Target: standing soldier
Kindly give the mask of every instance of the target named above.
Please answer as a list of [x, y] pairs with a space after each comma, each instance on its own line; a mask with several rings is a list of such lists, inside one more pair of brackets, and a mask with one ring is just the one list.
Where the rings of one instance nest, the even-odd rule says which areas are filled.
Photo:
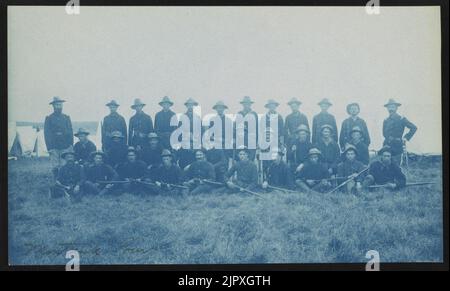
[[358, 154], [355, 158], [364, 164], [364, 165], [368, 165], [369, 163], [369, 150], [367, 145], [362, 139], [362, 133], [361, 129], [357, 126], [352, 129], [351, 134], [351, 139], [348, 144], [352, 145], [355, 147]]
[[150, 171], [148, 176], [148, 180], [153, 182], [157, 185], [151, 188], [152, 191], [158, 194], [165, 193], [170, 194], [174, 193], [178, 193], [178, 188], [173, 188], [173, 185], [180, 185], [182, 182], [182, 171], [179, 166], [174, 163], [173, 156], [169, 149], [164, 149], [161, 154], [162, 164], [156, 168]]
[[130, 118], [129, 129], [129, 145], [134, 147], [139, 152], [144, 145], [147, 144], [147, 140], [148, 134], [153, 131], [153, 125], [152, 118], [144, 112], [143, 113], [143, 108], [146, 104], [142, 102], [139, 98], [134, 100], [134, 104], [130, 107], [137, 112]]
[[326, 97], [317, 104], [321, 107], [321, 112], [314, 116], [312, 126], [312, 143], [314, 144], [319, 141], [321, 136], [320, 132], [323, 125], [327, 124], [331, 126], [331, 129], [333, 134], [332, 138], [337, 142], [338, 133], [337, 128], [336, 121], [334, 116], [327, 111], [333, 105]]
[[332, 138], [333, 134], [333, 129], [331, 125], [326, 124], [321, 127], [321, 133], [320, 131], [321, 137], [315, 145], [316, 148], [320, 150], [322, 159], [321, 161], [326, 167], [330, 174], [330, 175], [334, 175], [336, 172], [337, 165], [340, 159], [340, 150], [339, 146], [336, 141]]
[[214, 166], [209, 162], [206, 159], [205, 153], [201, 150], [197, 150], [195, 153], [196, 161], [189, 165], [186, 170], [185, 173], [186, 182], [183, 182], [185, 186], [189, 187], [190, 193], [192, 194], [207, 193], [214, 188], [209, 184], [204, 182], [204, 180], [213, 181], [215, 180], [215, 173]]
[[258, 178], [257, 168], [254, 162], [249, 160], [249, 151], [246, 149], [239, 149], [238, 151], [239, 161], [232, 166], [226, 175], [227, 180], [228, 180], [226, 184], [230, 191], [230, 192], [243, 191], [239, 189], [244, 189], [251, 190], [257, 188]]
[[253, 139], [256, 143], [256, 147], [258, 144], [258, 130], [259, 126], [258, 114], [254, 111], [253, 111], [251, 107], [254, 102], [253, 102], [249, 96], [245, 96], [240, 103], [243, 105], [243, 109], [237, 113], [240, 114], [244, 119], [248, 115], [253, 115], [255, 122], [255, 128], [254, 132], [249, 132], [249, 125], [247, 121], [244, 122], [244, 124], [235, 124], [235, 128], [234, 133], [235, 131], [237, 136], [239, 133], [237, 132], [239, 128], [243, 128], [243, 133], [244, 145], [235, 145], [235, 149], [241, 146], [245, 146], [247, 148], [247, 152], [251, 161], [255, 160], [256, 153], [256, 149], [249, 149], [249, 141]]
[[348, 144], [345, 149], [343, 153], [343, 162], [339, 163], [337, 167], [337, 183], [340, 184], [348, 179], [353, 178], [354, 179], [346, 184], [347, 193], [360, 194], [362, 189], [362, 183], [364, 179], [364, 175], [357, 175], [367, 167], [362, 163], [356, 159], [358, 153], [356, 148], [352, 145]]
[[377, 185], [385, 185], [388, 189], [392, 190], [396, 190], [400, 189], [404, 187], [406, 183], [406, 178], [402, 171], [400, 167], [392, 161], [392, 150], [389, 146], [385, 146], [377, 152], [381, 159], [372, 163], [371, 163], [368, 174], [365, 178], [363, 185], [363, 187], [367, 187], [374, 184]]
[[63, 161], [61, 156], [62, 152], [66, 151], [72, 148], [74, 142], [72, 125], [70, 117], [67, 115], [62, 113], [64, 100], [57, 96], [56, 95], [49, 104], [53, 106], [53, 113], [46, 117], [44, 127], [44, 133], [46, 146], [49, 153], [51, 162], [53, 169], [53, 174], [56, 174], [57, 170], [63, 165]]
[[[301, 113], [299, 109], [300, 105], [302, 104], [301, 101], [294, 97], [287, 103], [290, 107], [292, 111], [287, 117], [286, 115], [284, 134], [285, 138], [285, 142], [287, 145], [287, 159], [292, 155], [292, 146], [297, 136], [297, 131], [300, 125], [304, 125], [308, 131], [308, 135], [310, 130], [309, 127], [309, 123], [307, 118], [305, 114]], [[308, 141], [310, 138], [308, 136]]]
[[158, 103], [162, 108], [162, 110], [155, 114], [155, 130], [156, 134], [160, 137], [160, 142], [163, 148], [168, 149], [172, 149], [170, 142], [170, 137], [172, 133], [176, 128], [176, 126], [170, 126], [170, 122], [172, 118], [175, 114], [170, 108], [174, 104], [167, 95]]
[[148, 167], [148, 169], [159, 166], [161, 163], [161, 154], [163, 149], [161, 145], [160, 144], [158, 135], [153, 132], [148, 135], [148, 137], [149, 141], [147, 145], [143, 146], [142, 150], [138, 153], [138, 158], [146, 163]]
[[82, 165], [87, 165], [89, 162], [91, 153], [96, 151], [97, 150], [96, 146], [93, 142], [88, 139], [89, 131], [86, 130], [82, 128], [80, 128], [77, 133], [73, 135], [79, 139], [79, 140], [74, 146], [75, 157], [76, 161]]
[[54, 186], [50, 190], [50, 196], [53, 198], [57, 198], [66, 196], [68, 198], [73, 195], [77, 199], [81, 194], [81, 187], [84, 182], [84, 178], [83, 167], [75, 162], [75, 153], [70, 149], [61, 153], [61, 158], [65, 159], [65, 163], [58, 171], [56, 175], [56, 182]]
[[270, 188], [270, 186], [280, 187], [287, 189], [293, 189], [293, 178], [289, 167], [282, 159], [283, 155], [284, 155], [283, 151], [277, 151], [275, 159], [270, 164], [267, 170], [266, 178], [262, 185], [263, 188]]
[[346, 144], [350, 142], [351, 138], [351, 133], [354, 127], [358, 127], [361, 131], [361, 137], [363, 142], [369, 147], [371, 141], [366, 123], [363, 119], [358, 116], [360, 112], [360, 108], [358, 103], [352, 103], [347, 105], [346, 110], [349, 115], [349, 117], [343, 121], [341, 128], [341, 132], [339, 138], [339, 143], [342, 149]]
[[313, 147], [309, 139], [310, 135], [310, 132], [307, 126], [302, 123], [295, 132], [294, 138], [290, 147], [290, 152], [289, 150], [287, 159], [292, 169], [299, 171], [303, 165], [307, 161], [309, 154], [309, 150]]
[[316, 148], [312, 148], [309, 152], [309, 158], [308, 160], [299, 172], [297, 172], [296, 177], [295, 183], [301, 190], [306, 191], [316, 191], [323, 192], [327, 190], [332, 186], [329, 180], [330, 175], [325, 165], [320, 162], [321, 152]]
[[125, 144], [127, 144], [127, 128], [126, 123], [124, 117], [117, 112], [119, 105], [115, 100], [113, 100], [106, 104], [110, 111], [110, 114], [104, 117], [101, 128], [102, 142], [102, 148], [104, 152], [108, 152], [110, 144], [112, 143], [112, 132], [118, 131], [125, 137], [121, 140]]
[[[213, 138], [218, 139], [220, 138], [225, 157], [227, 161], [232, 158], [233, 150], [231, 149], [225, 149], [226, 141], [225, 132], [226, 134], [226, 129], [227, 127], [233, 130], [233, 122], [230, 118], [225, 115], [224, 111], [228, 109], [228, 106], [223, 103], [225, 102], [219, 101], [213, 106], [214, 111], [215, 109], [217, 113], [217, 115], [221, 121], [221, 133], [222, 131], [221, 137], [215, 137]], [[210, 124], [210, 127], [212, 127], [212, 124]]]
[[101, 151], [96, 151], [90, 154], [92, 164], [86, 168], [85, 172], [85, 176], [84, 191], [86, 194], [103, 195], [109, 193], [115, 188], [113, 183], [109, 184], [106, 183], [110, 181], [114, 181], [118, 179], [118, 174], [111, 166], [104, 163], [105, 158], [105, 154]]
[[124, 163], [126, 161], [127, 157], [128, 148], [126, 144], [122, 142], [124, 138], [125, 138], [120, 131], [115, 131], [111, 133], [111, 142], [106, 153], [106, 160], [108, 164], [114, 168], [115, 168], [120, 164]]
[[[382, 145], [391, 147], [393, 161], [397, 164], [401, 163], [400, 162], [400, 156], [402, 153], [404, 144], [412, 138], [417, 130], [417, 127], [405, 117], [400, 116], [397, 112], [398, 107], [402, 105], [393, 99], [389, 99], [388, 103], [383, 106], [387, 108], [389, 113], [389, 117], [384, 120], [383, 125], [383, 135], [385, 139]], [[409, 129], [408, 133], [404, 134], [405, 128]]]
[[281, 149], [284, 145], [284, 122], [282, 116], [278, 113], [277, 113], [276, 109], [279, 105], [279, 103], [272, 99], [269, 99], [265, 106], [268, 110], [267, 114], [266, 112], [265, 118], [266, 130], [271, 129], [270, 125], [270, 121], [271, 117], [275, 116], [276, 117], [278, 121], [278, 125], [277, 127], [278, 131], [277, 136], [278, 134], [278, 148]]

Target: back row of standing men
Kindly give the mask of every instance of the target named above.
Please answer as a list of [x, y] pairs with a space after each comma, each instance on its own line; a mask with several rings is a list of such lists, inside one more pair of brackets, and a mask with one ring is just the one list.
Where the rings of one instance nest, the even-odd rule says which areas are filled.
[[[314, 116], [311, 130], [306, 116], [299, 110], [301, 103], [296, 97], [287, 102], [293, 111], [284, 120], [277, 112], [278, 102], [270, 99], [265, 106], [267, 110], [265, 117], [267, 124], [272, 114], [278, 114], [278, 131], [281, 148], [286, 148], [286, 161], [292, 171], [299, 172], [310, 157], [312, 149], [317, 149], [320, 154], [320, 161], [331, 175], [337, 175], [338, 165], [342, 161], [341, 148], [345, 154], [348, 147], [354, 147], [358, 160], [365, 165], [369, 165], [369, 153], [370, 135], [365, 121], [359, 116], [360, 110], [358, 103], [347, 104], [348, 118], [343, 121], [339, 136], [335, 117], [327, 111], [333, 105], [327, 98], [318, 102], [321, 112]], [[148, 166], [161, 164], [161, 154], [163, 149], [172, 149], [169, 142], [171, 133], [178, 127], [170, 125], [170, 119], [176, 114], [169, 108], [174, 104], [169, 97], [165, 97], [158, 103], [163, 109], [155, 115], [155, 121], [142, 109], [147, 105], [137, 98], [131, 108], [137, 112], [131, 117], [128, 129], [124, 117], [117, 112], [119, 104], [113, 100], [105, 105], [110, 109], [110, 114], [102, 120], [102, 148], [107, 162], [114, 168], [127, 160], [128, 146], [133, 147], [139, 159], [144, 160]], [[73, 135], [70, 117], [62, 113], [64, 100], [55, 96], [51, 103], [55, 111], [46, 117], [44, 131], [46, 144], [53, 164], [57, 169], [62, 165], [61, 154], [73, 146], [73, 136], [77, 136], [81, 140], [74, 145], [76, 161], [87, 162], [92, 152], [96, 150], [95, 145], [87, 139], [88, 131], [81, 129]], [[389, 145], [394, 161], [398, 161], [403, 149], [404, 140], [410, 140], [418, 128], [406, 118], [396, 113], [401, 104], [391, 99], [384, 105], [390, 114], [383, 122], [384, 147]], [[196, 161], [195, 151], [182, 149], [174, 153], [175, 161], [182, 169]], [[211, 150], [206, 152], [209, 161], [222, 160], [222, 156], [231, 161], [238, 160], [239, 150]], [[220, 100], [212, 107], [221, 119], [223, 130], [226, 122], [233, 122], [224, 114], [228, 107]], [[251, 109], [253, 102], [250, 97], [244, 97], [241, 102], [243, 109], [238, 113], [244, 116], [252, 113], [257, 121], [257, 113]], [[193, 108], [199, 104], [190, 97], [184, 104], [187, 109], [186, 113], [191, 123], [196, 117]], [[258, 129], [253, 133], [248, 130], [247, 124], [244, 124], [244, 140], [247, 141], [250, 135], [257, 135]], [[249, 159], [254, 161], [256, 150], [248, 150]], [[410, 130], [404, 135], [405, 127]], [[263, 169], [268, 169], [270, 165], [266, 164]], [[224, 135], [221, 142], [225, 142]]]

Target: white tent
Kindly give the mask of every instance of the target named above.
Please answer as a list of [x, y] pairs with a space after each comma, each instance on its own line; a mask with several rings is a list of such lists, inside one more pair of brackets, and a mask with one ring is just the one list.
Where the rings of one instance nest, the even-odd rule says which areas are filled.
[[8, 153], [10, 152], [14, 142], [16, 135], [16, 122], [8, 122]]
[[9, 155], [18, 157], [25, 156], [48, 156], [48, 153], [45, 144], [43, 132], [42, 130], [38, 130], [31, 126], [15, 126], [15, 136], [11, 131], [14, 129], [9, 128], [9, 134], [14, 136], [13, 142], [9, 148]]

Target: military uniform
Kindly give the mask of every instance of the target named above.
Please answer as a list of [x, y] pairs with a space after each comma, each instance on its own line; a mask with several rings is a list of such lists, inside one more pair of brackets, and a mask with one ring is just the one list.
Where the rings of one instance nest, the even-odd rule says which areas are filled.
[[350, 117], [343, 121], [339, 138], [339, 143], [342, 149], [343, 148], [344, 148], [346, 144], [351, 142], [351, 133], [354, 127], [357, 127], [361, 129], [361, 133], [363, 142], [367, 145], [370, 145], [371, 140], [369, 134], [366, 123], [364, 120], [359, 117], [354, 118]]
[[[156, 134], [160, 137], [161, 144], [163, 148], [168, 149], [172, 149], [170, 142], [170, 137], [173, 132], [177, 127], [175, 126], [171, 126], [170, 123], [172, 118], [176, 113], [169, 109], [167, 110], [162, 110], [155, 114], [155, 130]], [[168, 98], [170, 97], [165, 96], [158, 105], [163, 105], [163, 103], [168, 103], [171, 107], [174, 103]]]
[[153, 125], [152, 118], [144, 112], [140, 112], [142, 113], [137, 113], [130, 118], [129, 131], [129, 139], [130, 145], [135, 147], [140, 146], [142, 147], [148, 143], [148, 139], [147, 137], [149, 133], [153, 131]]
[[105, 188], [107, 184], [99, 184], [96, 182], [103, 181], [101, 182], [109, 181], [113, 181], [118, 180], [118, 175], [116, 171], [110, 166], [104, 163], [100, 164], [93, 164], [87, 167], [85, 171], [86, 180], [84, 184], [84, 188], [86, 193], [91, 194], [105, 194], [113, 190], [115, 187], [108, 189]]
[[178, 164], [182, 170], [183, 169], [184, 169], [189, 165], [196, 161], [195, 156], [195, 150], [191, 149], [187, 149], [181, 148], [177, 151], [176, 156], [177, 161], [178, 159]]
[[[396, 112], [384, 120], [383, 125], [383, 135], [385, 139], [383, 143], [384, 146], [390, 146], [392, 150], [392, 155], [395, 156], [400, 155], [403, 151], [403, 138], [409, 141], [413, 136], [417, 130], [417, 127], [405, 117], [400, 116]], [[409, 132], [404, 135], [405, 128], [409, 128]]]
[[189, 166], [185, 173], [185, 177], [187, 181], [185, 185], [189, 187], [191, 194], [205, 193], [209, 191], [214, 188], [209, 184], [201, 183], [196, 179], [204, 179], [212, 181], [216, 180], [215, 179], [215, 171], [214, 167], [210, 162], [206, 161], [196, 161], [189, 165]]
[[107, 151], [105, 152], [106, 154], [106, 163], [110, 165], [114, 168], [115, 168], [120, 164], [125, 163], [125, 162], [127, 158], [127, 152], [128, 148], [127, 145], [119, 141], [115, 142], [113, 141], [109, 146]]
[[117, 131], [121, 132], [124, 137], [122, 141], [125, 144], [127, 144], [127, 129], [126, 122], [123, 116], [115, 112], [104, 117], [101, 128], [102, 132], [102, 145], [103, 151], [107, 152], [111, 143], [112, 143], [111, 137], [113, 132]]
[[228, 163], [225, 154], [224, 150], [220, 149], [211, 149], [206, 151], [206, 157], [208, 161], [209, 162], [214, 165], [215, 175], [216, 181], [221, 182], [225, 182], [225, 175], [228, 168]]
[[319, 140], [314, 146], [318, 149], [319, 149], [322, 154], [321, 164], [322, 163], [328, 168], [326, 169], [331, 169], [334, 174], [336, 172], [337, 164], [339, 163], [340, 159], [340, 149], [338, 144], [332, 138], [327, 144], [323, 139], [319, 139]]
[[362, 185], [364, 178], [364, 173], [360, 173], [367, 167], [363, 163], [357, 160], [356, 158], [359, 154], [354, 146], [348, 144], [343, 153], [343, 157], [350, 150], [354, 151], [356, 155], [354, 160], [350, 160], [345, 157], [343, 162], [339, 163], [337, 167], [337, 179], [336, 181], [338, 185], [349, 179], [347, 178], [354, 174], [359, 174], [357, 177], [347, 183], [346, 186], [347, 192], [353, 192], [360, 193]]
[[[127, 161], [122, 164], [118, 165], [116, 170], [121, 180], [132, 179], [130, 180], [144, 179], [147, 173], [147, 167], [144, 161], [137, 160], [133, 162]], [[145, 190], [145, 186], [131, 181], [130, 183], [122, 184], [123, 189], [126, 191], [130, 191], [132, 192]]]
[[313, 126], [312, 133], [312, 142], [314, 143], [318, 143], [320, 139], [321, 134], [320, 134], [322, 126], [327, 124], [331, 126], [332, 128], [332, 135], [335, 141], [337, 141], [338, 132], [335, 118], [333, 115], [327, 112], [320, 112], [320, 113], [314, 116], [313, 121], [312, 128]]
[[[71, 120], [69, 116], [60, 112], [54, 112], [45, 118], [44, 127], [44, 136], [47, 150], [48, 150], [53, 168], [59, 168], [63, 163], [61, 157], [62, 152], [70, 149], [73, 145], [74, 139], [72, 125]], [[65, 101], [56, 96], [53, 101], [49, 104], [53, 104], [57, 102], [63, 102]]]
[[[51, 188], [51, 196], [55, 198], [64, 196], [64, 192], [66, 192], [70, 195], [81, 195], [81, 192], [75, 193], [75, 186], [81, 187], [84, 182], [84, 174], [83, 167], [76, 163], [67, 163], [59, 169], [57, 173], [56, 178], [57, 183]], [[66, 187], [66, 189], [63, 188]]]
[[369, 150], [367, 145], [362, 141], [357, 142], [355, 141], [350, 141], [349, 144], [355, 147], [358, 154], [357, 155], [356, 159], [365, 165], [368, 165], [370, 157], [369, 156]]
[[88, 140], [84, 143], [80, 141], [74, 145], [73, 149], [75, 153], [75, 158], [80, 164], [84, 165], [88, 163], [89, 163], [89, 158], [91, 153], [96, 151], [97, 149], [95, 145], [92, 141]]
[[138, 158], [146, 163], [148, 167], [156, 167], [160, 165], [162, 160], [161, 159], [161, 154], [163, 149], [161, 145], [159, 143], [154, 147], [152, 147], [152, 146], [148, 144], [144, 146], [143, 146], [142, 150], [138, 153]]
[[270, 186], [280, 187], [289, 189], [293, 188], [293, 179], [291, 171], [289, 167], [284, 161], [280, 161], [279, 163], [272, 161], [269, 166], [267, 170], [267, 181]]
[[374, 161], [370, 166], [368, 174], [364, 180], [364, 184], [366, 187], [373, 184], [379, 185], [383, 185], [389, 183], [396, 183], [397, 186], [396, 189], [400, 189], [404, 187], [406, 183], [406, 178], [401, 169], [398, 165], [392, 162], [388, 165], [386, 165], [380, 161]]
[[158, 182], [162, 184], [160, 188], [158, 187], [152, 187], [152, 191], [159, 194], [164, 193], [170, 193], [174, 194], [179, 193], [179, 189], [175, 188], [168, 188], [168, 184], [176, 185], [180, 185], [183, 181], [183, 173], [179, 166], [175, 164], [168, 167], [165, 165], [160, 165], [155, 168], [150, 170], [148, 178], [154, 182]]
[[[330, 174], [327, 169], [325, 165], [321, 163], [314, 164], [308, 161], [304, 163], [304, 165], [302, 169], [296, 173], [296, 183], [300, 188], [300, 189], [305, 191], [310, 190], [324, 191], [329, 188], [329, 184], [323, 182], [330, 178]], [[314, 180], [311, 185], [307, 183], [307, 180]]]
[[248, 190], [254, 189], [257, 185], [258, 181], [258, 177], [257, 168], [253, 161], [247, 160], [249, 161], [239, 161], [234, 164], [229, 170], [226, 174], [226, 179], [231, 179], [234, 184], [240, 187], [250, 189]]
[[[244, 118], [248, 115], [253, 115], [256, 123], [255, 128], [255, 132], [249, 132], [249, 126], [247, 121], [244, 122], [243, 127], [243, 135], [244, 145], [247, 149], [249, 145], [249, 140], [255, 140], [255, 145], [258, 146], [258, 136], [259, 124], [258, 114], [254, 111], [244, 111], [242, 110], [238, 112]], [[256, 149], [248, 149], [249, 157], [250, 160], [254, 160], [256, 156]], [[234, 132], [236, 132], [237, 131], [236, 124]], [[235, 151], [237, 151], [236, 147], [239, 145], [235, 145]], [[237, 156], [235, 160], [238, 160]]]

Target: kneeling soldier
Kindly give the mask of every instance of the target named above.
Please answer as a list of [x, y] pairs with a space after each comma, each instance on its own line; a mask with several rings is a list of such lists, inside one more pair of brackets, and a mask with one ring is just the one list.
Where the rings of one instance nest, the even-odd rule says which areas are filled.
[[161, 163], [161, 158], [162, 148], [159, 142], [159, 138], [157, 134], [153, 132], [148, 135], [148, 144], [144, 145], [141, 150], [138, 154], [138, 158], [146, 163], [149, 169], [153, 167], [158, 167]]
[[55, 185], [50, 188], [50, 197], [55, 198], [63, 197], [70, 198], [72, 195], [76, 197], [80, 196], [81, 192], [81, 186], [83, 183], [84, 178], [83, 167], [75, 162], [75, 155], [74, 151], [69, 149], [61, 154], [61, 158], [65, 159], [65, 164], [59, 169], [56, 175], [56, 181]]
[[327, 190], [331, 187], [331, 183], [329, 182], [330, 174], [326, 166], [320, 162], [321, 152], [316, 148], [312, 148], [309, 152], [309, 158], [302, 168], [297, 172], [295, 184], [302, 190], [305, 191], [316, 191], [323, 192]]
[[196, 161], [189, 165], [185, 171], [185, 176], [187, 180], [183, 185], [188, 186], [191, 194], [196, 194], [209, 192], [213, 187], [212, 185], [204, 182], [204, 180], [211, 181], [215, 181], [215, 170], [213, 165], [209, 162], [206, 159], [205, 153], [201, 150], [197, 150], [195, 153]]
[[82, 128], [80, 128], [77, 133], [73, 135], [79, 139], [79, 141], [74, 145], [74, 149], [76, 161], [82, 165], [87, 165], [89, 162], [90, 155], [91, 153], [96, 151], [97, 149], [94, 143], [88, 139], [89, 131], [86, 130]]
[[363, 187], [367, 187], [374, 184], [377, 185], [385, 185], [387, 189], [396, 190], [400, 189], [405, 186], [406, 182], [406, 178], [401, 169], [397, 164], [392, 161], [392, 150], [389, 146], [385, 146], [377, 153], [381, 157], [379, 161], [375, 161], [370, 165], [369, 172], [364, 181]]
[[85, 172], [85, 176], [86, 180], [84, 184], [84, 191], [88, 194], [98, 194], [103, 195], [109, 193], [114, 187], [113, 183], [109, 184], [108, 182], [118, 180], [118, 174], [111, 166], [104, 163], [105, 155], [102, 151], [96, 151], [91, 154], [91, 159], [93, 162], [90, 166], [86, 168]]
[[230, 192], [235, 192], [243, 188], [249, 190], [256, 188], [258, 181], [258, 177], [257, 168], [254, 162], [249, 159], [249, 151], [245, 149], [241, 149], [238, 153], [239, 157], [239, 161], [233, 165], [230, 169], [226, 174], [227, 181], [226, 185], [230, 190]]
[[293, 183], [291, 171], [289, 167], [282, 159], [284, 155], [283, 151], [278, 151], [276, 154], [275, 160], [272, 161], [268, 167], [266, 181], [264, 181], [262, 187], [270, 189], [270, 185], [271, 186], [279, 187], [287, 189], [293, 189]]
[[139, 192], [145, 189], [142, 184], [139, 183], [144, 177], [146, 174], [147, 167], [144, 161], [137, 160], [136, 151], [134, 147], [129, 147], [127, 155], [127, 161], [124, 163], [117, 166], [117, 172], [121, 180], [127, 182], [122, 184], [124, 190], [128, 192]]
[[120, 164], [124, 163], [126, 161], [127, 157], [127, 153], [128, 149], [127, 145], [123, 142], [124, 137], [120, 131], [114, 131], [111, 135], [111, 141], [108, 145], [107, 151], [105, 153], [107, 158], [106, 160], [108, 164], [114, 168], [115, 168]]
[[364, 164], [356, 159], [358, 152], [353, 145], [347, 145], [347, 146], [342, 154], [343, 156], [343, 162], [339, 163], [337, 167], [337, 183], [339, 184], [353, 177], [355, 178], [346, 184], [346, 189], [348, 193], [354, 193], [358, 194], [361, 193], [362, 187], [363, 175], [357, 175], [366, 168]]
[[178, 190], [182, 187], [177, 187], [182, 181], [182, 171], [180, 167], [174, 163], [172, 153], [167, 149], [163, 149], [161, 156], [162, 160], [162, 164], [149, 170], [146, 181], [150, 182], [154, 182], [155, 185], [150, 185], [149, 188], [153, 193], [161, 194], [162, 193], [173, 194], [178, 193]]

